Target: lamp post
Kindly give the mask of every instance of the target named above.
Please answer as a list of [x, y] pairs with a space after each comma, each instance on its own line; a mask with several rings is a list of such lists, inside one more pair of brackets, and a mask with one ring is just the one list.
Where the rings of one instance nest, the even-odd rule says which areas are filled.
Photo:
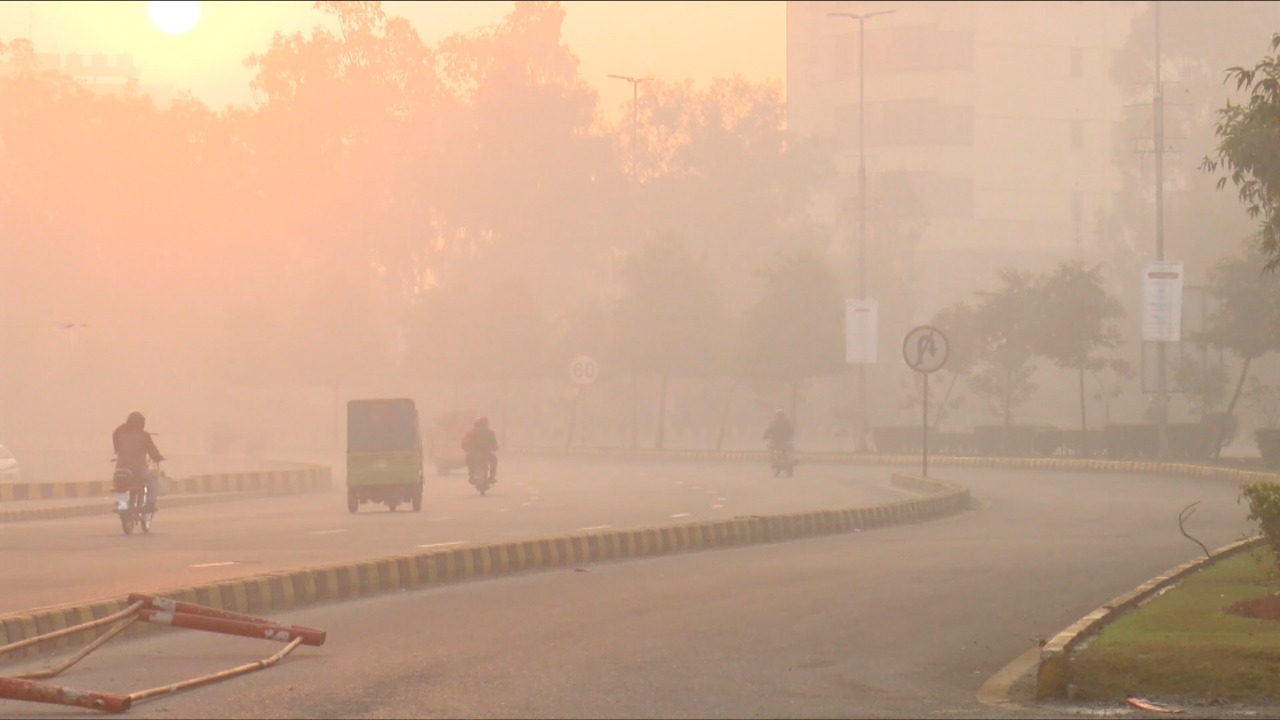
[[[630, 169], [633, 184], [638, 181], [637, 171], [638, 141], [638, 89], [639, 85], [652, 79], [652, 77], [641, 78], [609, 73], [608, 77], [621, 80], [631, 84], [633, 89], [631, 128]], [[630, 381], [631, 385], [631, 417], [629, 439], [631, 449], [637, 449], [637, 396], [636, 376], [632, 372]], [[634, 195], [632, 203], [634, 213]]]
[[[857, 20], [859, 29], [859, 101], [858, 105], [859, 119], [858, 141], [859, 163], [859, 261], [858, 292], [860, 299], [866, 300], [866, 207], [867, 203], [866, 184], [865, 140], [865, 21], [872, 17], [894, 13], [893, 9], [863, 13], [827, 13], [832, 17], [841, 17]], [[857, 442], [860, 450], [866, 447], [867, 424], [865, 363], [858, 366], [859, 437]]]

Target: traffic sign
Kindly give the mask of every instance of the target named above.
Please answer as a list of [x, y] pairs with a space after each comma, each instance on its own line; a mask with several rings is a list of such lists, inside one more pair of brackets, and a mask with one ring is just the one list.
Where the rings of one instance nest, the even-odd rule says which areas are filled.
[[904, 339], [903, 354], [908, 366], [920, 373], [928, 374], [937, 371], [945, 365], [949, 355], [949, 342], [945, 334], [937, 328], [929, 325], [921, 325], [909, 331]]
[[581, 355], [574, 358], [569, 365], [570, 380], [579, 385], [589, 385], [597, 379], [599, 372], [598, 363], [593, 357], [586, 355]]

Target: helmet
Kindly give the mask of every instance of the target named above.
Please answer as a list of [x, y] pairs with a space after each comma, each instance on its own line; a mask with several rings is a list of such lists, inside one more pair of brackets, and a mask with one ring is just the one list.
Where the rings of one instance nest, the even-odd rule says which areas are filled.
[[479, 427], [487, 427], [489, 423], [488, 417], [482, 416], [477, 419], [475, 424]]
[[145, 427], [145, 417], [141, 412], [133, 411], [127, 417], [126, 424], [141, 429]]
[[786, 413], [782, 408], [779, 408], [774, 411], [775, 417], [781, 418], [785, 417]]

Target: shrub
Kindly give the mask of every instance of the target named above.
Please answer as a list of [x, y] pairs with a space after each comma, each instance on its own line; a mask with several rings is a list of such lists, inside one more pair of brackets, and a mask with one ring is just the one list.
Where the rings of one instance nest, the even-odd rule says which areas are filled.
[[1280, 572], [1280, 484], [1269, 482], [1256, 482], [1245, 485], [1241, 491], [1241, 498], [1248, 502], [1249, 512], [1247, 519], [1258, 523], [1258, 532], [1263, 538], [1265, 543], [1271, 550], [1276, 563], [1276, 570]]

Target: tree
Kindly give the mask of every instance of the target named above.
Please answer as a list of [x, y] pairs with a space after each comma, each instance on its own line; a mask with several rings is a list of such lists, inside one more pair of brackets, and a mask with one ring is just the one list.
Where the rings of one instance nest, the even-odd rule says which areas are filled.
[[959, 406], [959, 400], [953, 402], [951, 398], [958, 380], [972, 372], [979, 361], [980, 335], [977, 313], [973, 306], [965, 302], [958, 302], [939, 310], [930, 322], [947, 336], [949, 347], [947, 363], [941, 372], [947, 377], [947, 389], [939, 401], [931, 426], [940, 425], [949, 412]]
[[1028, 272], [1005, 267], [997, 273], [1001, 286], [993, 291], [980, 291], [975, 311], [978, 334], [977, 368], [971, 382], [974, 391], [994, 400], [1006, 433], [1012, 422], [1013, 409], [1030, 397], [1036, 388], [1031, 379], [1035, 369], [1034, 360], [1037, 354], [1037, 334], [1043, 321], [1042, 297], [1035, 276]]
[[737, 356], [738, 373], [749, 379], [783, 383], [790, 389], [791, 417], [795, 424], [801, 385], [806, 379], [835, 373], [845, 369], [844, 320], [844, 300], [836, 277], [823, 257], [812, 252], [798, 250], [778, 255], [773, 262], [758, 274], [764, 282], [764, 295], [747, 311], [740, 337], [740, 349]]
[[1123, 360], [1113, 357], [1101, 357], [1099, 353], [1116, 349], [1122, 343], [1118, 323], [1124, 316], [1124, 310], [1118, 298], [1107, 288], [1100, 264], [1090, 267], [1079, 261], [1068, 261], [1038, 280], [1038, 293], [1043, 304], [1041, 317], [1036, 327], [1037, 351], [1062, 368], [1074, 369], [1078, 376], [1079, 402], [1083, 451], [1088, 454], [1088, 443], [1085, 382], [1086, 372], [1115, 366]]
[[1265, 268], [1270, 271], [1280, 267], [1280, 159], [1275, 150], [1280, 141], [1280, 33], [1275, 33], [1270, 44], [1271, 55], [1265, 57], [1250, 69], [1234, 66], [1227, 70], [1227, 82], [1234, 80], [1237, 90], [1248, 92], [1247, 104], [1236, 104], [1230, 101], [1217, 114], [1218, 120], [1214, 131], [1220, 142], [1213, 154], [1203, 159], [1202, 168], [1209, 172], [1223, 171], [1228, 174], [1218, 179], [1218, 189], [1224, 188], [1228, 178], [1237, 189], [1239, 198], [1251, 218], [1261, 219], [1260, 244], [1265, 254]]
[[[1208, 319], [1204, 338], [1211, 346], [1229, 350], [1243, 360], [1242, 367], [1224, 417], [1228, 419], [1233, 416], [1253, 360], [1280, 348], [1280, 326], [1277, 313], [1280, 308], [1280, 277], [1262, 269], [1264, 250], [1251, 244], [1242, 253], [1223, 259], [1209, 271], [1209, 289], [1219, 300], [1218, 306]], [[1212, 459], [1219, 458], [1227, 422], [1218, 423], [1216, 442], [1212, 446]]]
[[670, 236], [648, 242], [638, 252], [626, 257], [622, 269], [622, 295], [613, 309], [613, 356], [621, 359], [623, 366], [633, 374], [654, 374], [660, 379], [656, 448], [663, 449], [668, 380], [671, 376], [710, 374], [719, 368], [722, 361], [724, 315], [706, 261], [690, 254], [684, 244]]

